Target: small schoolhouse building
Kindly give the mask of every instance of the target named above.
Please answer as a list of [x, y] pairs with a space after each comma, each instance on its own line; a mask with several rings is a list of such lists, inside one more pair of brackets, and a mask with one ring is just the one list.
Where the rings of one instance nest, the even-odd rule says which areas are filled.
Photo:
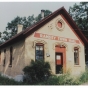
[[[88, 41], [77, 26], [68, 13], [65, 9], [66, 8], [62, 7], [46, 17], [41, 19], [42, 20], [36, 23], [32, 26], [28, 28], [23, 31], [21, 31], [23, 26], [22, 25], [18, 25], [18, 32], [15, 36], [8, 40], [4, 43], [0, 45], [0, 73], [10, 76], [14, 77], [18, 75], [23, 75], [23, 73], [22, 69], [26, 66], [30, 64], [31, 60], [32, 60], [36, 61], [37, 59], [40, 60], [48, 61], [50, 64], [52, 73], [55, 74], [60, 74], [61, 69], [62, 69], [62, 73], [66, 73], [68, 70], [73, 75], [77, 75], [85, 71], [85, 46], [87, 46], [88, 45]], [[44, 17], [43, 14], [44, 14], [42, 11], [42, 17]]]

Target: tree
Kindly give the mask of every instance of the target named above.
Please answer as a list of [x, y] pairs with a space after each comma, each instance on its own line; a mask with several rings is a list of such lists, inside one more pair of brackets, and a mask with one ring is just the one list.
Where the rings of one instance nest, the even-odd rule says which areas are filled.
[[[85, 37], [88, 39], [88, 2], [80, 2], [80, 4], [79, 5], [75, 4], [74, 5], [74, 6], [69, 8], [69, 14], [71, 15], [73, 19], [81, 30]], [[88, 50], [86, 46], [85, 48], [85, 53], [86, 53], [85, 57], [85, 61], [88, 61], [87, 59], [88, 57]]]
[[50, 10], [45, 10], [44, 14], [45, 13], [44, 15], [45, 17], [52, 13]]
[[34, 18], [34, 15], [31, 16], [27, 17], [29, 18], [24, 17], [20, 17], [18, 16], [12, 20], [12, 21], [7, 23], [7, 26], [5, 31], [4, 31], [0, 34], [1, 36], [0, 44], [4, 42], [12, 37], [17, 34], [17, 26], [18, 24], [22, 24], [23, 26], [23, 30], [27, 28], [27, 27], [32, 25], [34, 23], [32, 22]]
[[[45, 17], [51, 14], [52, 12], [49, 10], [44, 10], [44, 17]], [[36, 17], [35, 18], [35, 19], [37, 22], [41, 20], [41, 13]]]
[[[1, 44], [12, 37], [17, 34], [17, 26], [18, 24], [22, 24], [23, 26], [23, 30], [24, 30], [28, 27], [29, 27], [37, 22], [41, 20], [41, 14], [38, 15], [38, 16], [34, 18], [34, 15], [30, 16], [26, 17], [28, 18], [24, 17], [20, 17], [18, 16], [14, 18], [11, 22], [8, 22], [6, 27], [5, 31], [1, 33], [0, 31], [0, 34], [1, 38], [0, 39], [0, 44]], [[47, 10], [45, 10], [45, 16], [47, 16], [52, 13], [51, 11]]]
[[79, 5], [75, 4], [74, 3], [73, 7], [70, 7], [69, 9], [69, 13], [78, 26], [81, 30], [87, 39], [88, 37], [88, 2], [80, 2], [80, 4]]

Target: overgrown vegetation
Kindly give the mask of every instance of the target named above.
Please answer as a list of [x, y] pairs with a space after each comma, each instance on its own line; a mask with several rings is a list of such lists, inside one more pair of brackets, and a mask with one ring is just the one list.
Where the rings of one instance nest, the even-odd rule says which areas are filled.
[[63, 74], [59, 76], [51, 76], [47, 79], [49, 80], [46, 80], [37, 84], [38, 85], [78, 85], [82, 84], [86, 82], [88, 82], [88, 69], [86, 69], [86, 71], [79, 76], [75, 77], [72, 77], [69, 73]]
[[78, 85], [82, 84], [86, 82], [88, 82], [88, 67], [85, 72], [81, 73], [81, 75], [76, 77], [72, 77], [69, 72], [65, 74], [63, 74], [59, 76], [51, 75], [50, 68], [50, 66], [48, 62], [40, 61], [34, 61], [36, 62], [32, 61], [31, 60], [31, 65], [27, 66], [23, 69], [25, 73], [25, 78], [23, 82], [17, 82], [12, 79], [7, 78], [0, 75], [0, 85]]
[[12, 79], [6, 78], [8, 77], [1, 76], [1, 73], [0, 76], [0, 85], [23, 85], [23, 83], [21, 82], [17, 82]]
[[[25, 67], [23, 70], [26, 75], [26, 80], [23, 81], [25, 82], [32, 85], [32, 84], [35, 85], [78, 85], [83, 83], [88, 82], [88, 69], [86, 69], [86, 71], [79, 76], [75, 77], [75, 78], [71, 76], [69, 72], [65, 74], [63, 74], [59, 76], [51, 75], [50, 72], [50, 66], [48, 62], [41, 61], [37, 60], [39, 61], [31, 61], [31, 65]], [[47, 77], [45, 76], [47, 73]]]
[[[23, 25], [23, 30], [24, 30], [28, 27], [30, 27], [41, 20], [41, 13], [39, 13], [38, 16], [34, 17], [34, 15], [33, 15], [26, 17], [21, 17], [17, 16], [12, 20], [10, 21], [12, 22], [8, 22], [6, 28], [3, 32], [0, 32], [0, 44], [2, 44], [3, 43], [17, 34], [17, 25], [19, 24]], [[45, 17], [52, 13], [51, 11], [47, 10], [45, 10], [44, 13], [44, 17]]]
[[28, 82], [34, 83], [48, 79], [51, 74], [50, 69], [50, 64], [47, 62], [42, 61], [44, 60], [38, 60], [34, 61], [32, 60], [29, 66], [26, 66], [23, 70], [25, 75], [24, 80], [25, 82], [30, 83]]

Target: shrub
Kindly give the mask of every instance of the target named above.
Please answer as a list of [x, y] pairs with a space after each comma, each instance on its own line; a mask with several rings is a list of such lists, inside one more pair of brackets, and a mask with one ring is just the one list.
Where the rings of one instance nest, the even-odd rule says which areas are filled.
[[59, 76], [51, 76], [45, 81], [43, 81], [36, 84], [39, 85], [79, 85], [80, 83], [79, 79], [77, 78], [78, 79], [74, 79], [73, 76], [72, 78], [70, 74], [66, 73], [67, 74], [63, 74]]
[[23, 85], [23, 83], [22, 82], [18, 82], [12, 79], [7, 78], [9, 77], [2, 76], [0, 73], [0, 85]]
[[37, 85], [58, 85], [59, 81], [57, 76], [50, 76], [48, 79], [42, 82], [37, 83]]
[[32, 82], [36, 82], [47, 79], [51, 74], [50, 68], [50, 64], [47, 62], [42, 61], [44, 60], [38, 60], [34, 61], [32, 60], [29, 66], [27, 66], [23, 69], [25, 76], [24, 77], [24, 81], [30, 83], [28, 82], [34, 83]]
[[88, 68], [86, 68], [86, 71], [82, 73], [79, 79], [81, 83], [83, 83], [88, 82]]

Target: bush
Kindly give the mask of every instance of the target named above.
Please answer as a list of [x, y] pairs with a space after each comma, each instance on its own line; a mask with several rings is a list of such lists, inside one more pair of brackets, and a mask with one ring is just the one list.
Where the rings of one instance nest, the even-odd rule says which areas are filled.
[[7, 78], [9, 77], [1, 76], [1, 73], [0, 75], [0, 85], [23, 85], [23, 83], [22, 82], [18, 82], [12, 79]]
[[86, 68], [86, 71], [82, 73], [79, 79], [81, 83], [83, 83], [88, 82], [88, 68]]
[[45, 81], [43, 81], [36, 84], [39, 85], [79, 85], [80, 83], [79, 79], [77, 78], [78, 79], [74, 79], [73, 76], [72, 78], [70, 74], [66, 73], [67, 74], [63, 74], [59, 76], [51, 76]]
[[83, 83], [88, 82], [88, 77], [87, 73], [88, 75], [88, 70], [87, 70], [79, 76], [74, 78], [68, 73], [60, 75], [61, 76], [57, 76], [53, 75], [50, 76], [49, 75], [47, 79], [44, 75], [44, 79], [41, 80], [43, 81], [37, 81], [37, 79], [35, 83], [34, 80], [30, 82], [30, 79], [32, 77], [27, 74], [26, 77], [29, 77], [25, 79], [27, 80], [24, 82], [17, 82], [12, 79], [6, 78], [8, 77], [1, 76], [1, 73], [0, 76], [0, 85], [79, 85]]
[[50, 76], [48, 79], [42, 82], [37, 83], [37, 85], [58, 85], [59, 81], [57, 77], [58, 76]]
[[51, 74], [50, 68], [50, 64], [47, 62], [42, 61], [44, 60], [38, 60], [34, 61], [32, 60], [29, 66], [27, 66], [23, 69], [25, 77], [24, 75], [24, 81], [30, 83], [28, 82], [33, 83], [43, 80], [46, 80]]
[[83, 83], [88, 82], [88, 69], [86, 69], [86, 71], [82, 73], [82, 74], [78, 76], [73, 78], [70, 74], [69, 72], [65, 74], [63, 74], [59, 76], [51, 75], [50, 68], [50, 66], [48, 62], [40, 61], [35, 61], [37, 62], [31, 61], [31, 63], [28, 67], [27, 65], [23, 70], [25, 75], [25, 80], [23, 80], [27, 83], [25, 84], [41, 85], [79, 85]]

